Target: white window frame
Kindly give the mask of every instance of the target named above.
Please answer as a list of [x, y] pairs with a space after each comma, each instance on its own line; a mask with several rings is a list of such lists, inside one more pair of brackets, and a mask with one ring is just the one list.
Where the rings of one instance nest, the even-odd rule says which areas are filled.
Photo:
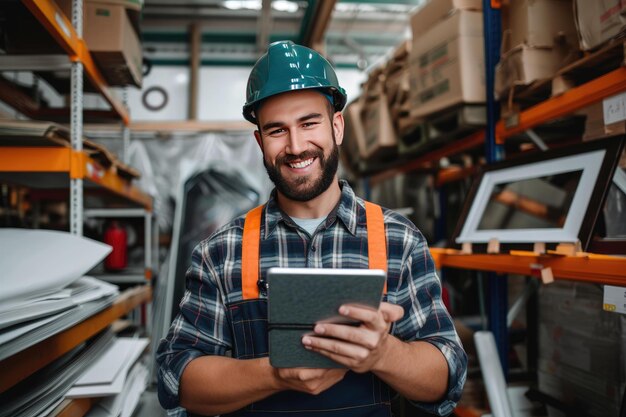
[[[579, 232], [601, 169], [604, 158], [607, 150], [601, 149], [576, 155], [563, 157], [485, 172], [482, 177], [480, 184], [460, 234], [456, 239], [456, 243], [487, 243], [492, 239], [497, 239], [500, 243], [567, 242], [577, 242]], [[507, 183], [537, 178], [580, 170], [583, 171], [564, 224], [562, 228], [507, 229], [477, 230], [493, 191], [497, 185]]]

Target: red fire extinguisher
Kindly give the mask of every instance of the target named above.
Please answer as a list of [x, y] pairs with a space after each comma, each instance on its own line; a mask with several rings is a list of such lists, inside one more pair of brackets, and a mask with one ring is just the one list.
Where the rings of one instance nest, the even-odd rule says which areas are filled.
[[112, 247], [112, 250], [105, 260], [105, 269], [112, 271], [123, 270], [127, 265], [127, 233], [125, 229], [121, 227], [117, 221], [113, 221], [105, 231], [104, 236], [104, 242], [108, 244]]

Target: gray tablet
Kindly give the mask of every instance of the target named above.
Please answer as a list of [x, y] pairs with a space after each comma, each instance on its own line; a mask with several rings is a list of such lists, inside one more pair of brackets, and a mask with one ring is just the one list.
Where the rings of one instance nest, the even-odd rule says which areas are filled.
[[311, 332], [317, 322], [335, 322], [353, 325], [359, 324], [337, 314], [339, 307], [344, 304], [358, 304], [377, 309], [382, 298], [386, 274], [383, 270], [365, 269], [327, 269], [305, 268], [270, 268], [267, 273], [268, 289], [268, 319], [270, 364], [275, 367], [335, 368], [342, 366], [319, 354], [305, 349], [300, 341], [304, 335]]

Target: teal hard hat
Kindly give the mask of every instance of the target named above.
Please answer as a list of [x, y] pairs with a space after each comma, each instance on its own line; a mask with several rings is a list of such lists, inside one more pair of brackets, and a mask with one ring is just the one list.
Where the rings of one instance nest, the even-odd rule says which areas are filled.
[[249, 76], [246, 92], [246, 102], [243, 108], [243, 117], [253, 123], [257, 123], [254, 111], [261, 101], [271, 96], [290, 91], [308, 89], [318, 89], [332, 97], [332, 101], [335, 111], [341, 111], [346, 104], [347, 96], [344, 89], [339, 86], [336, 74], [331, 64], [315, 50], [295, 44], [291, 41], [279, 41], [270, 44], [267, 52], [256, 62]]

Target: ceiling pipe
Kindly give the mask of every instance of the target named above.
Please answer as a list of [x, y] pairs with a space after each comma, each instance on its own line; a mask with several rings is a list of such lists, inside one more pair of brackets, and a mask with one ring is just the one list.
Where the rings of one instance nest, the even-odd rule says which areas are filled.
[[311, 48], [316, 50], [324, 55], [324, 37], [333, 12], [337, 0], [309, 0], [307, 9], [304, 16], [301, 28], [300, 43]]
[[190, 41], [189, 47], [190, 53], [190, 76], [188, 100], [188, 120], [198, 120], [198, 101], [199, 79], [201, 47], [201, 29], [199, 23], [195, 22], [189, 27]]
[[257, 40], [256, 44], [259, 55], [265, 52], [269, 43], [270, 33], [272, 22], [272, 13], [271, 0], [262, 0], [262, 8], [261, 13], [258, 20]]

